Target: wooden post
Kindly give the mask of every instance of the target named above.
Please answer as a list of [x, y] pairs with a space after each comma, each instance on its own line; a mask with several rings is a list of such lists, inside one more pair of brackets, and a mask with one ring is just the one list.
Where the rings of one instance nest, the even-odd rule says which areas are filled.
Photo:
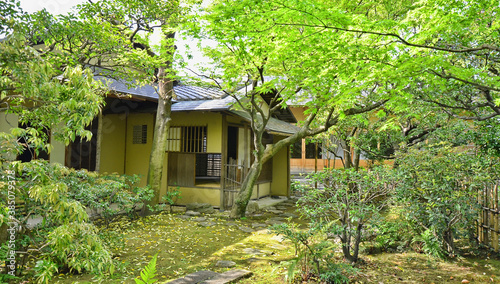
[[[315, 149], [314, 153], [315, 159], [315, 165], [314, 172], [317, 173], [318, 167], [317, 168], [318, 164], [318, 158], [317, 160], [318, 152], [318, 144], [319, 143], [315, 142]], [[316, 190], [318, 186], [317, 180], [315, 183], [315, 188]]]
[[224, 204], [225, 200], [224, 196], [225, 192], [224, 190], [225, 188], [226, 169], [227, 159], [227, 130], [228, 132], [227, 126], [226, 115], [222, 113], [222, 135], [221, 139], [222, 143], [221, 148], [221, 175], [220, 180], [221, 178], [220, 185], [220, 210], [222, 211], [226, 209]]
[[497, 253], [499, 250], [499, 233], [498, 235], [499, 227], [499, 221], [500, 217], [498, 204], [499, 200], [498, 191], [499, 182], [497, 180], [494, 187], [492, 199], [493, 203], [492, 210], [493, 208], [492, 215], [493, 227], [494, 231], [492, 235], [492, 242], [493, 248]]
[[489, 187], [486, 187], [484, 192], [483, 195], [483, 203], [482, 207], [484, 219], [483, 220], [483, 225], [487, 227], [483, 227], [483, 235], [484, 243], [485, 245], [489, 245], [489, 213], [487, 209], [489, 201], [488, 199], [489, 195]]
[[97, 137], [96, 142], [96, 159], [95, 172], [100, 172], [101, 156], [102, 137], [103, 119], [102, 111], [101, 109], [98, 115]]
[[287, 198], [290, 199], [291, 195], [291, 175], [290, 166], [291, 168], [290, 161], [291, 157], [290, 150], [290, 146], [287, 146], [287, 182]]

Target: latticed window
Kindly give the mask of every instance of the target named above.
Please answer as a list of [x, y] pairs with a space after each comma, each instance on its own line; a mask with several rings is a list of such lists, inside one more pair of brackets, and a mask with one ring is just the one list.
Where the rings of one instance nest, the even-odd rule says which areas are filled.
[[203, 153], [207, 151], [207, 126], [183, 126], [181, 127], [171, 127], [169, 131], [169, 137], [168, 137], [166, 150], [173, 152], [199, 153]]
[[133, 144], [147, 144], [147, 125], [134, 125], [133, 128]]
[[290, 146], [291, 158], [295, 159], [299, 159], [302, 158], [302, 140], [299, 140]]
[[318, 143], [310, 142], [306, 144], [306, 152], [305, 157], [306, 155], [306, 159], [313, 159], [315, 158], [315, 154], [318, 159], [321, 159], [322, 157], [322, 147], [321, 143]]
[[199, 153], [201, 154], [196, 154], [196, 177], [220, 177], [221, 173], [221, 154], [217, 153], [211, 153], [203, 154]]

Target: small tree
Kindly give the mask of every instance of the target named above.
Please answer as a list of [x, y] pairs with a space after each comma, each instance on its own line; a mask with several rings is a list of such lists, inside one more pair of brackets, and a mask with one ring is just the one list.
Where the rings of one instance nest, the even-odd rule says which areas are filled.
[[[31, 15], [26, 29], [30, 36], [33, 44], [42, 41], [46, 46], [38, 51], [45, 56], [55, 57], [65, 65], [75, 65], [89, 67], [99, 71], [102, 76], [118, 79], [128, 79], [138, 85], [148, 84], [157, 86], [156, 91], [158, 98], [152, 146], [147, 177], [147, 183], [155, 193], [148, 205], [158, 204], [160, 200], [160, 189], [162, 177], [166, 143], [171, 118], [170, 117], [175, 75], [173, 65], [175, 48], [174, 37], [183, 15], [190, 5], [181, 5], [180, 1], [105, 0], [96, 2], [88, 1], [76, 7], [74, 12], [64, 16], [53, 16], [44, 11]], [[155, 31], [160, 31], [160, 44], [155, 44], [149, 39]], [[144, 206], [144, 214], [148, 210], [149, 206]]]
[[444, 142], [419, 149], [409, 149], [407, 153], [399, 153], [396, 160], [398, 164], [397, 170], [402, 178], [397, 190], [397, 199], [405, 209], [404, 216], [411, 226], [423, 236], [432, 237], [438, 242], [441, 250], [435, 253], [450, 256], [457, 253], [455, 239], [467, 235], [472, 239], [474, 224], [478, 215], [477, 192], [494, 176], [498, 176], [498, 172], [488, 163], [462, 148], [454, 148]]
[[311, 220], [311, 227], [318, 228], [329, 227], [326, 231], [340, 238], [342, 246], [342, 251], [346, 259], [353, 263], [357, 262], [359, 258], [359, 248], [365, 227], [375, 215], [380, 214], [390, 201], [396, 183], [386, 167], [375, 167], [370, 170], [361, 169], [357, 171], [350, 169], [326, 170], [310, 175], [312, 181], [320, 183], [324, 188], [305, 190], [304, 195], [299, 201], [299, 210]]

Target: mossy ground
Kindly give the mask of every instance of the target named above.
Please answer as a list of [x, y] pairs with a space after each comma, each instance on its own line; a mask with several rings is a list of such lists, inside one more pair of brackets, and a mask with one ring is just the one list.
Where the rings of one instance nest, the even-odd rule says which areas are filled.
[[[54, 279], [54, 283], [134, 283], [133, 279], [139, 275], [140, 271], [157, 252], [158, 254], [157, 268], [159, 281], [164, 282], [201, 270], [209, 270], [223, 272], [229, 269], [214, 266], [220, 260], [230, 260], [236, 263], [236, 269], [245, 269], [254, 272], [253, 276], [240, 282], [244, 284], [257, 283], [269, 284], [276, 283], [286, 283], [287, 268], [290, 262], [295, 256], [295, 249], [292, 243], [281, 240], [264, 228], [252, 233], [245, 233], [237, 228], [241, 226], [251, 227], [251, 223], [261, 223], [275, 215], [269, 214], [254, 218], [250, 217], [243, 220], [229, 220], [223, 217], [213, 217], [216, 225], [212, 227], [203, 227], [197, 222], [179, 219], [176, 215], [160, 214], [132, 221], [125, 218], [102, 229], [114, 254], [117, 265], [114, 275], [103, 275], [99, 277], [84, 274], [80, 275], [61, 274]], [[413, 252], [404, 252], [400, 253], [383, 253], [371, 255], [361, 255], [364, 261], [359, 267], [359, 273], [350, 279], [352, 283], [461, 283], [464, 279], [473, 283], [500, 283], [500, 259], [497, 253], [463, 257], [446, 261]], [[256, 249], [254, 255], [244, 249]], [[294, 219], [304, 225], [305, 221]], [[342, 261], [339, 253], [337, 261]], [[288, 212], [294, 212], [291, 207]]]

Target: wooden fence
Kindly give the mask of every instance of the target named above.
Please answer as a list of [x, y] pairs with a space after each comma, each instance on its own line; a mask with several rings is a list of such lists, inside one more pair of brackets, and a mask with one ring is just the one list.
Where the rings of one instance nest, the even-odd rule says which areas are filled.
[[248, 169], [242, 165], [238, 165], [235, 160], [231, 159], [228, 164], [224, 165], [225, 177], [223, 183], [223, 195], [224, 193], [223, 202], [223, 207], [225, 210], [231, 208], [232, 204], [233, 205], [236, 194], [240, 191], [242, 182], [248, 171]]
[[482, 192], [479, 192], [478, 201], [481, 207], [481, 212], [479, 217], [478, 230], [478, 235], [479, 241], [483, 244], [492, 248], [497, 252], [499, 251], [499, 238], [500, 232], [499, 225], [500, 221], [499, 200], [499, 193], [498, 189], [499, 187], [500, 181], [497, 181], [496, 183], [486, 187]]

